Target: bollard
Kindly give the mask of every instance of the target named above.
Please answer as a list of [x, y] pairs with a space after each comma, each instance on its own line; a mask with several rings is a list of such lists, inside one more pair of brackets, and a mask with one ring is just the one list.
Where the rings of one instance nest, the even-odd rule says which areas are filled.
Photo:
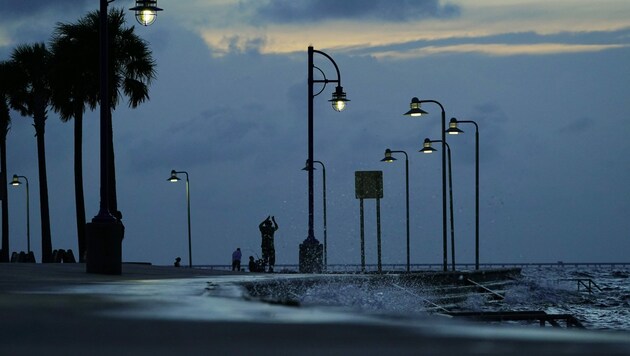
[[65, 254], [63, 259], [63, 263], [76, 263], [76, 260], [72, 250], [70, 249], [68, 249]]
[[122, 240], [124, 232], [124, 226], [119, 222], [112, 223], [110, 222], [91, 222], [86, 225], [86, 243], [87, 247], [86, 254], [86, 272], [97, 274], [120, 275], [122, 272]]

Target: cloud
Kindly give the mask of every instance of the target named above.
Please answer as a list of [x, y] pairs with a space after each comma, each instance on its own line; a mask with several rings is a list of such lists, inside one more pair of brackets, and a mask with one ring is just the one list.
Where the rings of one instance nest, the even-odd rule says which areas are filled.
[[[234, 35], [232, 36], [226, 36], [219, 39], [218, 42], [211, 46], [212, 50], [212, 57], [222, 57], [231, 54], [237, 54], [256, 55], [261, 53], [265, 47], [267, 39], [259, 37], [252, 37], [252, 38], [245, 36]], [[212, 43], [212, 39], [208, 37], [207, 43]]]
[[[552, 48], [552, 44], [574, 44], [612, 45], [626, 42], [630, 22], [623, 14], [627, 12], [627, 5], [620, 1], [606, 0], [602, 5], [582, 0], [569, 0], [558, 2], [538, 1], [510, 4], [489, 0], [470, 2], [459, 0], [440, 1], [434, 0], [415, 1], [409, 0], [346, 0], [342, 1], [326, 0], [226, 0], [216, 3], [197, 2], [198, 9], [187, 22], [199, 33], [214, 53], [243, 53], [251, 43], [257, 43], [256, 50], [262, 54], [283, 54], [301, 52], [309, 44], [317, 48], [353, 53], [373, 51], [377, 47], [398, 46], [416, 42], [458, 40], [453, 44], [487, 45], [483, 47], [428, 48], [418, 53], [382, 53], [381, 56], [424, 56], [445, 52], [474, 52], [495, 55], [517, 55], [515, 52], [544, 53], [598, 50], [594, 47], [572, 47]], [[550, 43], [545, 47], [524, 46], [511, 48], [488, 45], [505, 43], [517, 44], [534, 43]], [[539, 36], [534, 41], [524, 42], [523, 37]], [[229, 39], [239, 39], [235, 43]]]
[[600, 45], [598, 44], [580, 44], [546, 43], [524, 44], [509, 44], [505, 43], [491, 44], [484, 44], [471, 43], [446, 46], [428, 46], [400, 51], [391, 51], [379, 52], [372, 54], [375, 58], [382, 59], [396, 59], [401, 60], [424, 57], [442, 54], [451, 54], [474, 53], [492, 56], [540, 55], [547, 55], [590, 52], [596, 52], [613, 49], [625, 48], [629, 45], [621, 44]]
[[241, 8], [253, 8], [253, 19], [258, 22], [293, 23], [322, 21], [329, 20], [359, 20], [366, 19], [379, 20], [387, 22], [400, 21], [407, 21], [430, 18], [448, 18], [458, 16], [460, 12], [459, 6], [449, 4], [441, 5], [439, 0], [346, 0], [342, 1], [336, 0], [305, 0], [301, 1], [287, 0], [275, 0], [263, 2], [250, 0], [239, 3]]
[[[95, 3], [94, 1], [84, 0], [79, 1], [77, 0], [57, 0], [53, 1], [47, 0], [31, 0], [27, 1], [6, 1], [0, 2], [0, 17], [6, 18], [25, 17], [30, 17], [42, 12], [46, 12], [50, 10], [54, 10], [60, 12], [68, 9], [77, 8], [82, 8], [89, 3]], [[96, 4], [94, 6], [96, 9]]]
[[4, 55], [8, 47], [16, 44], [28, 42], [43, 42], [48, 40], [51, 32], [57, 22], [69, 22], [74, 21], [89, 10], [94, 10], [98, 9], [98, 2], [87, 0], [64, 0], [46, 1], [42, 0], [24, 1], [6, 1], [0, 1], [0, 55]]

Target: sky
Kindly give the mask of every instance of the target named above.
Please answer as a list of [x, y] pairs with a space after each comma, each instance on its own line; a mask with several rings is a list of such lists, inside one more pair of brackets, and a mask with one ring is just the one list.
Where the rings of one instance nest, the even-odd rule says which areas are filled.
[[[475, 0], [299, 0], [159, 0], [162, 10], [152, 27], [138, 26], [129, 10], [126, 19], [151, 46], [158, 74], [150, 89], [150, 101], [130, 110], [124, 102], [115, 109], [113, 122], [119, 207], [126, 227], [122, 261], [170, 265], [178, 255], [188, 263], [187, 205], [185, 184], [166, 182], [172, 169], [189, 173], [193, 265], [229, 265], [232, 251], [239, 246], [245, 256], [261, 256], [258, 224], [270, 214], [277, 219], [276, 256], [277, 264], [297, 264], [299, 244], [308, 236], [307, 172], [301, 170], [307, 157], [307, 49], [309, 45], [330, 55], [338, 65], [349, 102], [345, 111], [335, 113], [328, 102], [335, 87], [329, 84], [314, 100], [314, 158], [326, 164], [328, 264], [360, 263], [359, 201], [354, 196], [354, 171], [383, 170], [384, 197], [381, 201], [382, 263], [405, 264], [406, 255], [404, 155], [394, 154], [398, 161], [388, 164], [380, 162], [386, 148], [408, 152], [409, 160], [411, 263], [442, 263], [442, 220], [441, 151], [431, 155], [418, 153], [425, 138], [440, 139], [440, 106], [428, 102], [421, 107], [430, 114], [419, 117], [404, 116], [412, 97], [440, 102], [445, 109], [446, 119], [473, 120], [480, 126], [480, 263], [560, 262], [627, 262], [630, 249], [630, 139], [630, 119], [627, 109], [630, 98], [630, 2], [623, 0]], [[53, 249], [77, 249], [73, 178], [73, 124], [63, 122], [49, 109], [45, 138]], [[0, 60], [6, 60], [18, 44], [47, 42], [58, 22], [73, 22], [99, 6], [98, 0], [24, 1], [0, 0]], [[462, 124], [463, 135], [446, 137], [452, 151], [452, 165], [456, 263], [475, 263], [475, 138], [473, 125]], [[12, 126], [8, 136], [7, 173], [27, 176], [30, 183], [31, 245], [38, 261], [42, 261], [36, 141], [31, 119], [12, 111]], [[98, 111], [86, 113], [84, 123], [84, 187], [88, 220], [99, 212]], [[26, 203], [24, 186], [9, 188], [10, 251], [26, 250]], [[376, 263], [376, 202], [365, 201], [366, 263]], [[323, 243], [322, 169], [315, 172], [315, 237]], [[324, 56], [315, 55], [315, 64], [330, 79], [335, 79], [335, 68]], [[133, 1], [116, 0], [109, 7], [132, 8]]]

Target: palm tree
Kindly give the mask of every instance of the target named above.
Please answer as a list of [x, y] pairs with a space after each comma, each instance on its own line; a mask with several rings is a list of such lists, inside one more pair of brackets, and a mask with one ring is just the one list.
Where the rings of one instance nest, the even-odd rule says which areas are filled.
[[9, 232], [8, 209], [7, 175], [6, 164], [6, 139], [10, 126], [11, 120], [9, 112], [9, 98], [8, 96], [11, 91], [11, 86], [14, 82], [10, 77], [13, 73], [10, 62], [3, 60], [0, 64], [0, 197], [2, 201], [2, 243], [0, 257], [0, 262], [9, 262]]
[[[53, 96], [53, 104], [63, 118], [73, 117], [75, 121], [75, 174], [78, 178], [81, 173], [77, 165], [77, 150], [81, 150], [81, 131], [76, 126], [81, 119], [86, 103], [93, 109], [99, 101], [100, 94], [99, 79], [99, 11], [93, 11], [72, 24], [59, 24], [53, 38], [54, 67], [59, 68], [53, 72]], [[155, 63], [147, 44], [134, 33], [134, 27], [126, 27], [124, 9], [110, 9], [108, 16], [109, 53], [110, 113], [115, 108], [123, 94], [128, 97], [129, 106], [134, 108], [149, 98], [148, 87], [155, 74]], [[113, 213], [118, 211], [116, 195], [114, 154], [112, 141], [109, 146], [109, 209]], [[109, 125], [110, 140], [113, 136], [113, 127]], [[76, 182], [74, 188], [82, 190]], [[81, 237], [79, 237], [81, 256]]]
[[[86, 248], [85, 237], [86, 220], [83, 185], [82, 156], [82, 149], [83, 115], [87, 104], [92, 111], [97, 107], [98, 69], [98, 62], [94, 63], [85, 60], [84, 56], [95, 49], [92, 43], [93, 39], [85, 21], [81, 21], [76, 24], [58, 24], [52, 38], [51, 45], [51, 63], [50, 82], [52, 90], [51, 102], [54, 109], [59, 114], [62, 121], [67, 122], [74, 118], [74, 155], [75, 199], [77, 234], [79, 257], [79, 262], [85, 262], [85, 252]], [[92, 57], [98, 55], [98, 46], [96, 54], [92, 53]]]
[[49, 105], [51, 93], [48, 80], [50, 58], [50, 54], [43, 42], [31, 45], [21, 45], [15, 48], [11, 56], [14, 67], [16, 89], [10, 95], [10, 106], [24, 116], [33, 116], [37, 144], [40, 198], [40, 206], [42, 241], [42, 263], [52, 262], [52, 248], [48, 198], [46, 165], [45, 144], [44, 138], [47, 115], [47, 109]]
[[[121, 98], [121, 91], [128, 99], [129, 107], [135, 108], [143, 102], [149, 99], [148, 89], [151, 82], [155, 77], [155, 62], [147, 42], [135, 34], [133, 26], [127, 28], [125, 18], [125, 11], [119, 8], [110, 10], [108, 16], [108, 21], [110, 57], [109, 81], [110, 85], [110, 104], [113, 111]], [[115, 163], [113, 145], [113, 132], [112, 121], [110, 118], [109, 137], [111, 141], [109, 145], [110, 150], [109, 169], [109, 204], [110, 212], [118, 212], [116, 191], [115, 172]], [[94, 29], [98, 28], [99, 11], [93, 11], [87, 16]]]

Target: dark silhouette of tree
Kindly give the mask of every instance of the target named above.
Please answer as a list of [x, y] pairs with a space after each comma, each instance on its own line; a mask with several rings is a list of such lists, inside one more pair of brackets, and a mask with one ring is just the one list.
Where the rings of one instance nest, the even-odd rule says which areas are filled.
[[[110, 10], [108, 16], [108, 28], [110, 55], [110, 67], [109, 71], [110, 81], [110, 102], [112, 111], [121, 99], [122, 94], [127, 97], [129, 107], [135, 108], [143, 102], [149, 99], [149, 85], [155, 77], [155, 62], [147, 42], [134, 33], [135, 26], [127, 27], [125, 19], [125, 11], [119, 8]], [[109, 120], [110, 139], [109, 180], [109, 207], [111, 213], [118, 212], [115, 176], [115, 163], [113, 145], [113, 133], [112, 120]], [[98, 28], [98, 10], [87, 15], [94, 29]]]
[[0, 262], [9, 262], [9, 232], [8, 209], [7, 174], [6, 163], [6, 140], [8, 132], [10, 128], [11, 121], [9, 109], [9, 95], [13, 88], [10, 86], [15, 82], [11, 77], [13, 73], [11, 62], [3, 61], [0, 64], [0, 197], [2, 201], [2, 243], [0, 257]]
[[[92, 11], [73, 24], [59, 24], [53, 38], [53, 52], [57, 58], [53, 62], [61, 62], [58, 73], [53, 75], [55, 83], [64, 82], [53, 86], [58, 93], [53, 95], [53, 103], [62, 117], [74, 117], [77, 126], [77, 117], [82, 116], [86, 103], [93, 110], [98, 103], [100, 98], [99, 75], [99, 11]], [[129, 106], [134, 108], [149, 98], [148, 89], [151, 80], [155, 78], [155, 63], [147, 43], [134, 33], [134, 26], [126, 27], [125, 10], [113, 8], [108, 12], [109, 63], [110, 113], [117, 105], [123, 96], [127, 96]], [[111, 141], [109, 145], [109, 179], [108, 184], [110, 213], [118, 211], [115, 176], [115, 165], [113, 145], [113, 128], [110, 124], [109, 128]], [[75, 141], [81, 139], [81, 134], [75, 126]], [[75, 150], [80, 149], [80, 143], [75, 143]], [[75, 164], [75, 174], [77, 169]]]
[[49, 85], [49, 74], [50, 54], [43, 42], [31, 45], [21, 45], [15, 48], [11, 56], [14, 67], [15, 82], [16, 88], [9, 95], [10, 106], [24, 116], [33, 117], [37, 143], [40, 199], [41, 230], [42, 236], [42, 263], [52, 262], [52, 247], [48, 197], [45, 146], [44, 136], [45, 132], [45, 124], [47, 117], [47, 109], [49, 105], [51, 93]]
[[51, 103], [55, 111], [60, 114], [60, 118], [64, 123], [74, 118], [74, 167], [75, 203], [79, 260], [84, 263], [86, 246], [85, 238], [86, 218], [83, 185], [83, 161], [82, 148], [83, 116], [87, 105], [92, 111], [97, 107], [98, 77], [98, 59], [95, 63], [85, 59], [98, 57], [98, 47], [91, 44], [94, 40], [92, 30], [83, 18], [76, 24], [58, 24], [52, 38], [51, 45], [51, 64], [50, 81], [52, 92]]
[[[83, 193], [82, 154], [82, 121], [86, 105], [93, 111], [97, 106], [100, 98], [99, 73], [100, 50], [99, 41], [99, 11], [94, 11], [81, 18], [75, 23], [61, 23], [57, 25], [51, 42], [52, 62], [51, 69], [52, 104], [64, 122], [74, 118], [74, 143], [75, 197], [80, 261], [83, 261], [85, 249], [85, 211]], [[130, 107], [136, 107], [149, 98], [148, 87], [155, 74], [155, 63], [147, 44], [134, 33], [134, 27], [126, 27], [124, 9], [110, 9], [108, 17], [109, 52], [110, 116], [123, 95], [128, 97]], [[109, 179], [108, 184], [110, 213], [118, 211], [116, 190], [113, 142], [113, 128], [110, 124], [109, 129], [112, 140], [109, 145]]]

